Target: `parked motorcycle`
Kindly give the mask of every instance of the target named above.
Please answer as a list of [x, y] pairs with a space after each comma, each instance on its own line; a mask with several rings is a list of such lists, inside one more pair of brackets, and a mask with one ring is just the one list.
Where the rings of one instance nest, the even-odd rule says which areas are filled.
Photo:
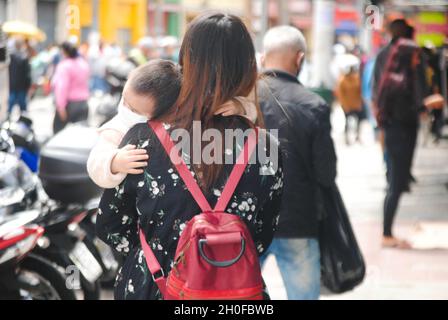
[[4, 122], [1, 127], [11, 139], [14, 145], [14, 151], [21, 160], [29, 167], [32, 172], [36, 173], [38, 170], [40, 151], [40, 145], [36, 139], [32, 126], [32, 120], [22, 114], [18, 119], [14, 121], [10, 119]]
[[[35, 223], [45, 228], [45, 232], [40, 243], [34, 248], [32, 258], [38, 265], [40, 260], [51, 261], [62, 271], [62, 277], [71, 272], [78, 271], [79, 285], [76, 291], [78, 297], [82, 296], [86, 299], [100, 299], [100, 278], [103, 273], [104, 264], [97, 262], [102, 258], [94, 242], [94, 235], [88, 235], [78, 226], [84, 218], [92, 215], [83, 206], [63, 204], [50, 199], [43, 190], [38, 179], [21, 160], [14, 155], [16, 150], [11, 134], [11, 130], [3, 128], [0, 132], [0, 148], [8, 153], [0, 152], [0, 180], [2, 188], [0, 190], [0, 216], [14, 216], [18, 211], [33, 208], [37, 209], [40, 214]], [[81, 193], [86, 197], [97, 196], [99, 191]], [[64, 194], [73, 190], [60, 188], [59, 193]], [[53, 191], [51, 182], [48, 186]], [[47, 161], [43, 161], [44, 167]]]
[[17, 299], [36, 300], [75, 300], [76, 297], [73, 291], [66, 287], [67, 277], [57, 265], [50, 261], [32, 253], [32, 251], [42, 238], [45, 229], [34, 223], [40, 212], [34, 210], [14, 214], [13, 216], [7, 216], [3, 215], [0, 219], [0, 299], [17, 300]]
[[89, 179], [86, 169], [86, 164], [89, 153], [95, 142], [95, 133], [93, 129], [80, 125], [70, 126], [44, 144], [42, 158], [40, 153], [42, 148], [37, 144], [32, 127], [32, 121], [23, 116], [16, 120], [20, 124], [12, 123], [3, 124], [3, 128], [8, 131], [14, 145], [24, 153], [38, 156], [41, 162], [40, 175], [46, 193], [39, 197], [41, 202], [52, 203], [54, 214], [65, 211], [70, 212], [87, 212], [86, 217], [80, 223], [80, 227], [85, 232], [86, 245], [102, 267], [103, 273], [100, 280], [105, 285], [109, 287], [113, 285], [122, 257], [117, 255], [114, 251], [97, 237], [95, 230], [96, 210], [99, 201], [98, 197], [102, 191]]

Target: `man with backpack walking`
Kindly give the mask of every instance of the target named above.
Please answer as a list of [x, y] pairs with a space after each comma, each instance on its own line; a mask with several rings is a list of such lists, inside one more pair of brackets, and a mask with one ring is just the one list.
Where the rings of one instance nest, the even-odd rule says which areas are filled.
[[269, 254], [273, 254], [276, 258], [287, 292], [289, 300], [318, 299], [320, 294], [320, 254], [318, 236], [319, 214], [317, 195], [317, 185], [330, 186], [334, 183], [336, 175], [336, 157], [331, 136], [330, 109], [324, 100], [308, 90], [297, 80], [306, 52], [305, 38], [298, 29], [288, 26], [279, 26], [269, 30], [265, 36], [263, 44], [264, 54], [262, 60], [265, 78], [260, 81], [259, 90], [260, 105], [267, 129], [278, 129], [284, 168], [284, 189], [279, 224], [274, 240], [261, 260], [262, 265]]

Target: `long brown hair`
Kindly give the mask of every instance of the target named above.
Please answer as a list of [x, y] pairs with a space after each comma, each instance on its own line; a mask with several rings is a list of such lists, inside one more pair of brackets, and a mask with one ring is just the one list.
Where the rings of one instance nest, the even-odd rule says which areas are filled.
[[[247, 96], [256, 89], [257, 73], [257, 66], [253, 41], [246, 27], [240, 18], [230, 14], [208, 13], [195, 18], [190, 24], [185, 36], [180, 50], [179, 59], [183, 74], [182, 87], [173, 112], [164, 119], [168, 122], [173, 123], [178, 127], [191, 130], [193, 121], [201, 121], [202, 130], [213, 128], [218, 130], [224, 135], [224, 128], [241, 127], [237, 123], [238, 117], [228, 117], [214, 116], [214, 113], [220, 105], [238, 96]], [[198, 174], [201, 186], [205, 190], [211, 187], [218, 179], [223, 165], [215, 164], [208, 165], [194, 166]], [[258, 119], [257, 125], [262, 125], [262, 116], [256, 100]]]

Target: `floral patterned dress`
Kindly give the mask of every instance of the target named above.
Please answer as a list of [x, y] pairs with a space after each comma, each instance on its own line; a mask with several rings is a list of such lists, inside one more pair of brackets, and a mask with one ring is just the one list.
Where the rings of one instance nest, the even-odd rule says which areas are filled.
[[[129, 175], [117, 188], [105, 190], [101, 200], [96, 226], [98, 236], [116, 250], [126, 256], [124, 263], [117, 277], [115, 287], [115, 299], [161, 299], [161, 295], [148, 270], [138, 236], [138, 228], [142, 229], [149, 243], [166, 274], [170, 272], [179, 238], [188, 221], [201, 211], [184, 184], [152, 129], [146, 124], [139, 124], [130, 130], [123, 140], [122, 145], [133, 144], [141, 148], [146, 148], [150, 157], [145, 173], [138, 175]], [[257, 162], [248, 166], [226, 210], [229, 213], [237, 215], [247, 224], [260, 256], [271, 243], [278, 221], [283, 183], [283, 173], [279, 154], [278, 170], [274, 170], [272, 162], [262, 163], [257, 158]], [[220, 179], [212, 189], [205, 195], [210, 204], [214, 206], [222, 191], [228, 176], [232, 169], [233, 165], [224, 165]], [[266, 145], [277, 144], [276, 140], [268, 134], [264, 136], [269, 140]], [[272, 171], [270, 175], [260, 175], [260, 170]], [[237, 146], [233, 151], [226, 150], [226, 153], [241, 150], [242, 146]], [[247, 125], [241, 121], [242, 130]], [[194, 176], [193, 168], [187, 165]]]

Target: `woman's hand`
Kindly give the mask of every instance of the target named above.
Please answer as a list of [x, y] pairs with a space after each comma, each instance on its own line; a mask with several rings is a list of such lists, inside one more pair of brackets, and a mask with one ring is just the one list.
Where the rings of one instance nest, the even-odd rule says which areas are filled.
[[235, 97], [235, 99], [231, 100], [220, 106], [214, 114], [217, 115], [228, 116], [237, 115], [247, 117], [251, 121], [255, 123], [257, 118], [257, 114], [256, 107], [253, 101], [248, 97]]
[[136, 149], [136, 146], [132, 145], [127, 145], [118, 151], [111, 163], [111, 172], [114, 174], [120, 173], [133, 174], [141, 174], [145, 171], [142, 169], [148, 165], [147, 161], [149, 157], [146, 150], [142, 149]]
[[219, 107], [218, 108], [214, 114], [215, 115], [229, 116], [236, 115], [245, 116], [246, 114], [245, 108], [243, 106], [239, 101], [235, 102], [237, 101], [230, 100]]

